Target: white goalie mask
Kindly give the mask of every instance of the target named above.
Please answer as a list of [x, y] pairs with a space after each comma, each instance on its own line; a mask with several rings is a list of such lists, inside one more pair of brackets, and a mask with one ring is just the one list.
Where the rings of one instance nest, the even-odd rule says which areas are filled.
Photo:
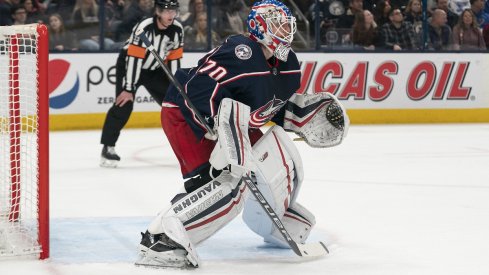
[[285, 62], [287, 60], [293, 38], [296, 31], [296, 20], [287, 7], [281, 2], [274, 0], [264, 0], [254, 4], [247, 19], [248, 30], [251, 38], [262, 44], [272, 51], [275, 57]]

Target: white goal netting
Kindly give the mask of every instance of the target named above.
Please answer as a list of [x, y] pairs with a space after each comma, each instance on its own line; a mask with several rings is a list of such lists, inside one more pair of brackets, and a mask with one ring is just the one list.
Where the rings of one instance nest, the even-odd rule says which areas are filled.
[[38, 240], [39, 225], [38, 210], [38, 139], [37, 135], [38, 125], [38, 105], [37, 38], [36, 25], [28, 25], [19, 27], [0, 27], [0, 256], [15, 256], [37, 254], [42, 250]]

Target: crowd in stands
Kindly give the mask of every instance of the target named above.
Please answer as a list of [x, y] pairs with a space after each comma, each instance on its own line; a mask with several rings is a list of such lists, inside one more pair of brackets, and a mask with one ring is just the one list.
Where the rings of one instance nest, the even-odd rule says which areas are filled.
[[[298, 18], [299, 31], [308, 32], [313, 38], [316, 33], [315, 18], [319, 21], [319, 37], [322, 48], [364, 50], [368, 51], [375, 50], [429, 50], [439, 51], [450, 50], [486, 50], [489, 43], [489, 0], [428, 0], [426, 24], [423, 24], [423, 9], [421, 0], [284, 0]], [[153, 0], [52, 0], [0, 0], [0, 26], [41, 22], [48, 25], [50, 33], [50, 50], [55, 51], [84, 50], [85, 51], [116, 50], [122, 46], [130, 34], [134, 25], [142, 19], [153, 15]], [[185, 50], [206, 50], [221, 43], [228, 35], [246, 32], [245, 21], [253, 0], [212, 0], [211, 9], [206, 4], [208, 0], [180, 0], [180, 14], [178, 19], [184, 27], [185, 37]], [[309, 29], [303, 27], [302, 17], [309, 21]], [[208, 26], [209, 21], [211, 25], [210, 32]], [[311, 49], [306, 46], [301, 49]]]
[[314, 10], [318, 8], [320, 19], [320, 33], [321, 43], [326, 46], [348, 47], [356, 49], [371, 50], [377, 49], [398, 51], [403, 50], [433, 50], [437, 51], [452, 50], [487, 50], [486, 46], [489, 42], [489, 2], [485, 0], [442, 0], [428, 1], [426, 27], [424, 33], [422, 0], [331, 0], [320, 0], [316, 8], [313, 0], [308, 11], [311, 19], [314, 19]]

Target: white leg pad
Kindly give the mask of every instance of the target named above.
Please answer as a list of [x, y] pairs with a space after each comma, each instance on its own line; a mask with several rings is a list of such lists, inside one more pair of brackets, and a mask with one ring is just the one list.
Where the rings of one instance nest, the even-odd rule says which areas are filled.
[[200, 260], [196, 250], [187, 233], [184, 228], [182, 222], [178, 218], [173, 216], [164, 217], [161, 224], [166, 235], [171, 239], [183, 246], [188, 253], [186, 257], [195, 267], [200, 266]]
[[[285, 213], [281, 220], [288, 232], [295, 242], [300, 243], [305, 243], [310, 233], [312, 228], [315, 224], [315, 218], [313, 214], [301, 205], [295, 201], [294, 205], [290, 206]], [[289, 248], [288, 244], [283, 238], [280, 232], [272, 225], [272, 233], [267, 235], [263, 236], [265, 241], [276, 245], [285, 248]]]
[[[295, 202], [297, 196], [304, 176], [302, 161], [297, 149], [285, 131], [280, 126], [273, 126], [253, 147], [253, 153], [257, 168], [255, 172], [257, 187], [262, 193], [276, 213], [281, 219], [292, 238], [297, 242], [304, 242], [307, 238], [311, 229], [315, 222], [313, 215], [303, 207]], [[275, 229], [274, 225], [254, 197], [249, 197], [245, 203], [243, 215], [243, 219], [250, 229], [259, 235], [263, 237], [265, 241], [281, 246], [289, 247], [283, 239], [279, 232]]]
[[[234, 177], [227, 171], [223, 171], [218, 177], [191, 193], [178, 200], [166, 210], [161, 212], [152, 222], [147, 230], [152, 234], [165, 233], [173, 240], [179, 243], [184, 247], [190, 243], [196, 245], [200, 243], [211, 236], [235, 218], [242, 210], [248, 191], [244, 182], [239, 178]], [[180, 221], [181, 227], [176, 225], [175, 219]], [[171, 225], [167, 225], [168, 221], [170, 221]], [[189, 242], [185, 240], [187, 235]]]

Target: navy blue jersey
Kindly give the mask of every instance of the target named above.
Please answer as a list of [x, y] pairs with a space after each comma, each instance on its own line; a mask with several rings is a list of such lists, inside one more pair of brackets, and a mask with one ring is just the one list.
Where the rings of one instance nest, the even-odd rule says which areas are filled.
[[[287, 62], [283, 62], [273, 58], [272, 65], [267, 61], [261, 49], [260, 44], [243, 35], [236, 35], [230, 37], [220, 46], [211, 51], [198, 62], [198, 66], [191, 69], [184, 69], [178, 70], [175, 76], [182, 85], [189, 98], [209, 124], [213, 127], [213, 117], [217, 114], [220, 102], [224, 98], [231, 98], [250, 106], [251, 114], [249, 126], [253, 128], [258, 128], [271, 120], [280, 125], [283, 123], [284, 106], [287, 101], [300, 86], [301, 71], [295, 52], [290, 51]], [[195, 115], [186, 103], [175, 87], [171, 85], [167, 92], [164, 102], [171, 105], [177, 105], [194, 132], [199, 139], [203, 138], [206, 131], [203, 125], [199, 123]]]

